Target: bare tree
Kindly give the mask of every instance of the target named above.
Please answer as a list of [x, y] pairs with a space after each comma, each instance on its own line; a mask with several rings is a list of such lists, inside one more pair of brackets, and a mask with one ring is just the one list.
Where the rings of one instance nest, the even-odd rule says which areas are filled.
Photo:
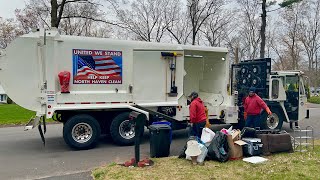
[[234, 19], [235, 13], [231, 10], [224, 8], [221, 12], [213, 15], [209, 17], [207, 21], [204, 24], [203, 30], [200, 31], [205, 35], [205, 40], [207, 40], [209, 44], [209, 46], [223, 46], [227, 44], [226, 40], [231, 33], [235, 30], [233, 21]]
[[177, 15], [175, 19], [168, 25], [167, 30], [169, 32], [169, 36], [175, 41], [179, 44], [187, 44], [191, 33], [191, 26], [188, 17], [188, 13], [185, 11], [179, 9], [177, 12]]
[[172, 21], [177, 18], [179, 1], [171, 0], [138, 0], [131, 2], [129, 7], [113, 3], [113, 6], [118, 20], [117, 24], [122, 28], [128, 31], [138, 38], [135, 39], [146, 41], [153, 41], [160, 42]]
[[195, 45], [198, 33], [206, 21], [209, 17], [219, 13], [222, 9], [223, 4], [224, 6], [224, 1], [222, 0], [188, 0], [187, 3], [189, 18], [191, 22], [191, 31], [192, 45]]
[[[87, 9], [88, 10], [92, 9], [93, 6], [95, 6], [97, 12], [97, 8], [100, 4], [97, 1], [93, 0], [59, 0], [61, 1], [55, 0], [50, 0], [50, 5], [51, 23], [51, 27], [56, 27], [58, 28], [60, 24], [62, 19], [67, 18], [82, 18], [89, 19], [97, 21], [102, 21], [106, 23], [108, 23], [108, 22], [98, 17], [91, 13], [88, 13]], [[83, 5], [88, 8], [87, 4], [88, 5], [92, 6], [89, 9], [83, 8], [82, 11], [73, 11], [75, 12], [71, 14], [68, 12], [64, 11], [66, 7], [70, 5], [75, 4], [77, 4], [79, 8], [80, 6], [78, 5]], [[49, 1], [47, 0], [41, 0], [44, 1]], [[48, 5], [45, 6], [49, 7]]]
[[[65, 6], [65, 12], [60, 23], [60, 28], [64, 34], [71, 35], [76, 35], [105, 37], [108, 37], [109, 35], [112, 31], [112, 27], [108, 24], [104, 22], [100, 21], [97, 21], [98, 18], [101, 19], [104, 17], [104, 13], [100, 11], [97, 5], [89, 3], [73, 3], [75, 4], [70, 4]], [[80, 13], [82, 17], [77, 17]], [[89, 17], [95, 17], [95, 19], [91, 18]], [[101, 33], [96, 33], [99, 32]]]
[[237, 4], [239, 5], [239, 12], [238, 16], [239, 16], [237, 25], [238, 31], [234, 35], [233, 39], [234, 38], [239, 40], [239, 47], [240, 55], [242, 58], [251, 59], [257, 58], [259, 53], [259, 45], [261, 41], [261, 37], [259, 32], [260, 22], [258, 18], [259, 10], [259, 6], [258, 1], [246, 0], [237, 0]]
[[279, 5], [280, 7], [276, 9], [267, 11], [267, 8], [276, 4], [277, 1], [271, 1], [267, 2], [267, 0], [262, 0], [261, 5], [262, 9], [261, 18], [261, 25], [260, 34], [261, 38], [260, 51], [260, 58], [264, 58], [265, 57], [266, 35], [267, 17], [267, 12], [271, 12], [279, 9], [282, 8], [290, 7], [292, 4], [302, 1], [300, 0], [285, 0], [281, 3]]
[[43, 28], [50, 28], [50, 19], [48, 18], [50, 15], [49, 10], [45, 7], [40, 4], [35, 1], [33, 1], [28, 4], [27, 4], [25, 8], [21, 9], [16, 9], [15, 12], [16, 19], [19, 23], [25, 34], [26, 33], [30, 32], [33, 29], [45, 27]]
[[[71, 0], [65, 0], [52, 2], [52, 0], [34, 0], [29, 2], [24, 9], [16, 9], [16, 17], [22, 27], [26, 33], [31, 31], [31, 29], [36, 28], [43, 28], [58, 27], [58, 28], [62, 34], [73, 35], [95, 36], [106, 37], [111, 33], [112, 29], [109, 21], [107, 21], [105, 17], [105, 13], [100, 10], [99, 7], [98, 1], [78, 0], [73, 1]], [[52, 9], [52, 4], [56, 5], [57, 2], [58, 6], [58, 15], [55, 19], [55, 13]]]
[[302, 18], [306, 11], [304, 4], [296, 4], [291, 6], [291, 7], [286, 9], [281, 13], [282, 21], [279, 22], [279, 25], [283, 27], [278, 32], [282, 42], [285, 51], [290, 58], [289, 59], [291, 60], [290, 67], [292, 69], [298, 69], [299, 67], [299, 62], [301, 61], [302, 57], [302, 51], [303, 51], [301, 42], [299, 41], [299, 37], [301, 33], [299, 26], [300, 23], [301, 25]]
[[0, 49], [2, 49], [6, 48], [9, 43], [15, 38], [20, 35], [23, 34], [23, 30], [19, 28], [18, 24], [12, 19], [3, 19], [1, 16], [0, 18]]
[[315, 69], [314, 65], [317, 65], [317, 52], [320, 47], [320, 1], [316, 1], [310, 0], [306, 2], [305, 8], [308, 9], [308, 10], [304, 16], [303, 20], [302, 20], [300, 25], [301, 33], [299, 36], [299, 40], [303, 43], [303, 46], [308, 58], [308, 71], [310, 74], [311, 79], [313, 82], [316, 81], [318, 74], [317, 69]]

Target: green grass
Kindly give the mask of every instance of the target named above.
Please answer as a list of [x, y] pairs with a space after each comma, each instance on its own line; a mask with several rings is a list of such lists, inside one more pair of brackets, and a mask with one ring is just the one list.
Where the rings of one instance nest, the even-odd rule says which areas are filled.
[[318, 96], [313, 96], [309, 98], [308, 101], [308, 102], [318, 104], [320, 104], [320, 97]]
[[35, 112], [25, 109], [15, 104], [0, 104], [0, 125], [25, 125], [29, 121], [31, 117], [35, 116]]
[[251, 180], [260, 179], [270, 180], [269, 179], [281, 180], [286, 179], [290, 180], [301, 179], [319, 179], [320, 175], [319, 166], [320, 168], [320, 145], [316, 146], [314, 151], [302, 153], [297, 152], [295, 153], [283, 153], [265, 157], [270, 160], [262, 164], [250, 164], [240, 160], [236, 161], [229, 161], [225, 163], [221, 163], [214, 161], [205, 161], [205, 166], [194, 166], [188, 161], [184, 159], [178, 159], [177, 157], [173, 157], [154, 159], [155, 165], [151, 167], [141, 168], [128, 168], [121, 166], [112, 164], [108, 166], [99, 168], [93, 171], [93, 177], [98, 180], [125, 179], [172, 179], [170, 180], [181, 179], [189, 180], [198, 179], [204, 180], [219, 179], [226, 179], [230, 180], [239, 179]]

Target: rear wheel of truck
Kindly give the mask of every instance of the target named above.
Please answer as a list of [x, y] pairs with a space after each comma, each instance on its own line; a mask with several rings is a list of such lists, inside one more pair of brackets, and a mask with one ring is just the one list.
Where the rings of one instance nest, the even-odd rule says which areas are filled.
[[263, 128], [266, 129], [281, 129], [283, 124], [283, 115], [279, 109], [275, 108], [271, 108], [272, 115], [268, 116], [268, 115], [265, 111], [262, 116], [263, 122]]
[[[121, 145], [131, 145], [134, 143], [135, 139], [135, 126], [133, 121], [129, 119], [129, 112], [124, 112], [115, 117], [112, 121], [110, 128], [110, 133], [113, 140], [116, 144]], [[139, 135], [143, 135], [143, 131], [142, 133]]]
[[76, 115], [72, 117], [66, 122], [64, 123], [63, 132], [63, 137], [67, 145], [68, 144], [71, 148], [80, 149], [87, 149], [91, 148], [95, 146], [99, 138], [101, 133], [101, 129], [99, 124], [97, 120], [91, 116], [83, 114], [84, 115]]

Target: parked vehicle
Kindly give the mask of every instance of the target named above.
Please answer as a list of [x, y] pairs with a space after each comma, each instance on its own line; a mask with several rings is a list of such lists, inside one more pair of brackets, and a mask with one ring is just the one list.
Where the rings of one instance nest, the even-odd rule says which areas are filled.
[[[245, 98], [250, 87], [256, 87], [257, 91], [256, 93], [265, 101], [272, 111], [272, 116], [268, 116], [265, 111], [262, 116], [265, 129], [281, 129], [284, 122], [288, 122], [292, 128], [292, 123], [298, 126], [298, 121], [307, 117], [307, 96], [305, 88], [306, 83], [305, 80], [307, 78], [302, 71], [271, 71], [271, 61], [270, 57], [265, 59], [248, 60], [232, 66], [233, 67], [232, 86], [232, 92], [237, 98], [236, 105], [240, 108], [239, 117], [243, 117], [243, 99]], [[241, 119], [240, 122], [244, 123]]]
[[[64, 139], [69, 146], [76, 148], [88, 148], [94, 145], [100, 134], [110, 133], [115, 143], [123, 145], [133, 144], [135, 134], [133, 125], [128, 118], [129, 112], [136, 111], [146, 114], [149, 124], [162, 118], [171, 121], [174, 129], [186, 128], [189, 115], [187, 97], [192, 91], [198, 91], [209, 109], [209, 116], [213, 119], [219, 119], [219, 115], [222, 110], [235, 114], [237, 110], [232, 101], [231, 95], [228, 95], [227, 85], [229, 69], [228, 52], [227, 48], [215, 48], [179, 45], [117, 40], [87, 37], [64, 36], [59, 34], [57, 30], [40, 30], [20, 37], [12, 42], [1, 57], [0, 64], [0, 81], [9, 96], [18, 104], [23, 107], [37, 112], [25, 129], [32, 129], [49, 117], [64, 123], [63, 133]], [[238, 117], [236, 115], [223, 118], [226, 123], [236, 123]]]
[[[238, 100], [243, 91], [239, 89], [240, 85], [230, 91], [230, 63], [228, 55], [228, 49], [224, 48], [203, 47], [182, 45], [118, 40], [100, 38], [68, 36], [60, 35], [56, 29], [46, 30], [42, 29], [22, 36], [16, 39], [1, 53], [0, 62], [0, 81], [8, 95], [18, 104], [25, 108], [36, 112], [36, 117], [32, 118], [26, 126], [26, 131], [37, 126], [43, 140], [46, 129], [45, 119], [51, 118], [63, 123], [63, 136], [66, 143], [71, 147], [78, 149], [86, 149], [94, 146], [101, 134], [110, 134], [114, 142], [120, 145], [128, 145], [133, 144], [135, 135], [134, 126], [129, 117], [130, 111], [135, 111], [145, 114], [149, 124], [164, 119], [171, 122], [173, 129], [179, 129], [186, 128], [189, 118], [188, 100], [187, 96], [193, 91], [197, 91], [209, 110], [208, 114], [210, 119], [216, 122], [237, 124], [243, 119], [238, 110], [242, 108]], [[272, 108], [274, 114], [278, 116], [277, 125], [268, 126], [268, 128], [280, 128], [283, 121], [300, 120], [305, 114], [305, 91], [303, 85], [302, 72], [270, 72], [270, 64], [268, 60], [269, 75], [265, 81], [267, 89], [264, 93], [264, 98], [270, 102], [278, 105], [276, 110]], [[285, 85], [290, 81], [296, 83], [298, 92], [286, 94]], [[233, 79], [232, 87], [240, 82]], [[254, 76], [259, 76], [253, 71]], [[264, 68], [258, 71], [263, 72]]]

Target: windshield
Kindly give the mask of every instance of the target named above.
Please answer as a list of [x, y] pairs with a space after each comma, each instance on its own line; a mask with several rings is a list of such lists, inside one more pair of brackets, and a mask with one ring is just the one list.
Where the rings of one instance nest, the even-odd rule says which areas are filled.
[[299, 76], [286, 76], [286, 84], [285, 82], [286, 88], [285, 86], [286, 90], [287, 91], [293, 91], [298, 92], [299, 88]]

